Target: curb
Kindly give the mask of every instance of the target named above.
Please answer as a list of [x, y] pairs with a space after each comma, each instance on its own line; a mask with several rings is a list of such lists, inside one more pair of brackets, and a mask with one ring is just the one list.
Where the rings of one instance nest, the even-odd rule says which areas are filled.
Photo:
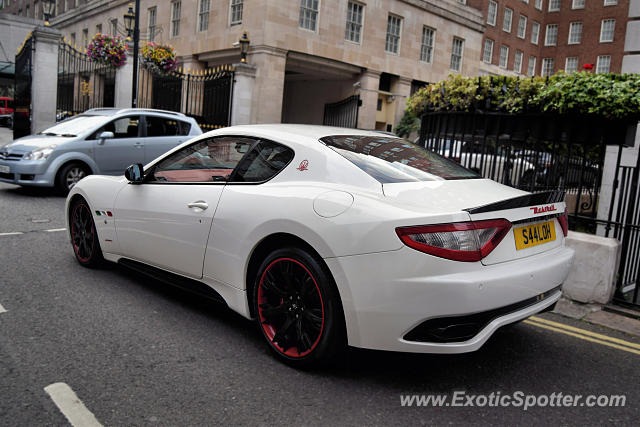
[[610, 310], [600, 305], [592, 304], [582, 304], [562, 297], [558, 302], [553, 312], [569, 318], [583, 321], [600, 326], [631, 335], [636, 337], [640, 337], [640, 320], [620, 313], [619, 309]]

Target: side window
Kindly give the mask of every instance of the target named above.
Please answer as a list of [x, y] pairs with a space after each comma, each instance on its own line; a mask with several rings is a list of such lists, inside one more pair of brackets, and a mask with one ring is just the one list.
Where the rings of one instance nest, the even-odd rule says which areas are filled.
[[239, 166], [233, 180], [235, 182], [262, 182], [271, 178], [287, 166], [294, 156], [294, 151], [285, 146], [268, 141], [260, 141], [252, 151], [246, 157]]
[[148, 137], [172, 136], [181, 135], [180, 130], [179, 121], [155, 116], [146, 116], [146, 133]]
[[179, 129], [179, 135], [184, 136], [189, 134], [191, 128], [191, 124], [187, 122], [182, 121], [178, 121]]
[[87, 139], [91, 140], [96, 138], [103, 132], [108, 131], [113, 132], [115, 139], [128, 138], [133, 138], [138, 137], [139, 116], [132, 116], [114, 120], [108, 123], [99, 129]]
[[254, 143], [254, 139], [239, 137], [219, 137], [203, 140], [184, 148], [161, 161], [153, 168], [152, 176], [148, 178], [148, 182], [181, 182], [185, 183], [206, 182], [226, 182], [235, 168]]

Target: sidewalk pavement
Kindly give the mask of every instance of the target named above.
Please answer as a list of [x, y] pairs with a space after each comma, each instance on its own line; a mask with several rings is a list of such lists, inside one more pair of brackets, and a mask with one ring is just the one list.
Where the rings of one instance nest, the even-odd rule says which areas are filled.
[[12, 142], [13, 138], [13, 131], [7, 127], [4, 127], [0, 126], [0, 147], [8, 143]]
[[603, 306], [595, 304], [581, 304], [563, 297], [558, 302], [553, 312], [567, 317], [606, 327], [621, 332], [638, 337], [640, 337], [640, 312], [626, 309], [621, 307]]

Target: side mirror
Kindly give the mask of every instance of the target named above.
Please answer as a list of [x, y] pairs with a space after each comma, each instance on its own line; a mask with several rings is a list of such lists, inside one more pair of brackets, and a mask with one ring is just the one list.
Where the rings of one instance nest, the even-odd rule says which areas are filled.
[[103, 142], [107, 139], [111, 139], [114, 138], [114, 133], [110, 131], [104, 131], [98, 135], [98, 144], [101, 145], [105, 143]]
[[134, 184], [138, 184], [142, 183], [144, 178], [144, 174], [143, 165], [139, 163], [129, 166], [125, 171], [124, 176], [130, 183]]

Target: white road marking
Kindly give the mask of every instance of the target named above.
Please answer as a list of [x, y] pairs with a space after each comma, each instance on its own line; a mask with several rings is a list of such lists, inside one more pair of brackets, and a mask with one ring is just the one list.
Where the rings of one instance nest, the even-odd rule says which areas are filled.
[[8, 311], [0, 304], [0, 313], [4, 313]]
[[0, 236], [8, 236], [23, 235], [28, 233], [43, 232], [51, 233], [58, 232], [62, 232], [68, 230], [65, 228], [55, 228], [57, 229], [36, 230], [24, 232], [10, 232], [0, 233]]
[[45, 392], [50, 396], [53, 401], [72, 426], [77, 427], [103, 427], [91, 412], [83, 404], [72, 389], [65, 383], [54, 383], [44, 388]]
[[25, 234], [22, 232], [9, 232], [5, 233], [0, 233], [0, 236], [7, 236], [16, 235], [20, 235]]
[[43, 231], [51, 233], [54, 232], [59, 232], [66, 231], [66, 228], [59, 228], [57, 229], [52, 229], [45, 230]]

